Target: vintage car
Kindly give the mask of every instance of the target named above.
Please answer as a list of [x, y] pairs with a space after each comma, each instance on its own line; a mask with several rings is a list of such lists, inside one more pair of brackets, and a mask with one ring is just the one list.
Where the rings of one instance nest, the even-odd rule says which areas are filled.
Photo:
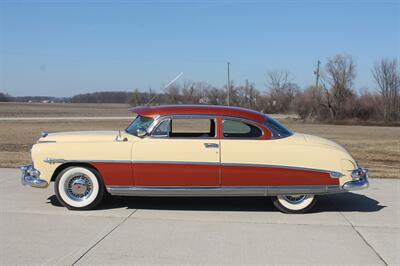
[[70, 132], [45, 133], [31, 149], [32, 165], [22, 167], [22, 183], [35, 187], [46, 188], [53, 180], [55, 184], [55, 193], [59, 201], [69, 209], [82, 210], [91, 209], [100, 203], [105, 194], [131, 196], [271, 196], [276, 207], [285, 213], [299, 213], [308, 211], [315, 203], [317, 195], [350, 191], [368, 187], [368, 171], [360, 166], [343, 147], [331, 141], [315, 136], [291, 132], [278, 122], [267, 115], [247, 109], [222, 106], [194, 105], [168, 105], [164, 106], [138, 107], [131, 110], [137, 116], [125, 131]]

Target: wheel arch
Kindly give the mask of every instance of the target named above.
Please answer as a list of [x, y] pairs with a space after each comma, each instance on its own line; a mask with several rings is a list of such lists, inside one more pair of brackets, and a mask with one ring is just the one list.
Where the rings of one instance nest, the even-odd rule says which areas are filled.
[[78, 167], [82, 167], [89, 168], [95, 170], [99, 177], [104, 182], [99, 170], [94, 166], [89, 163], [81, 162], [68, 162], [58, 166], [53, 173], [50, 181], [54, 182], [59, 174], [60, 172], [69, 167], [73, 166]]

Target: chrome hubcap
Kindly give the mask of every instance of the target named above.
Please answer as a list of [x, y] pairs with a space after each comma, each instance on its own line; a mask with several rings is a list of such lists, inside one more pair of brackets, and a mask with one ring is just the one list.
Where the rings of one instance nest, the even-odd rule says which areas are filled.
[[304, 195], [285, 195], [287, 196], [283, 196], [286, 201], [292, 204], [299, 204], [303, 202], [306, 198], [308, 196]]
[[68, 178], [65, 183], [65, 191], [69, 198], [75, 201], [82, 201], [86, 199], [91, 195], [92, 191], [92, 184], [90, 180], [87, 176], [83, 174], [78, 174], [80, 175], [75, 175]]

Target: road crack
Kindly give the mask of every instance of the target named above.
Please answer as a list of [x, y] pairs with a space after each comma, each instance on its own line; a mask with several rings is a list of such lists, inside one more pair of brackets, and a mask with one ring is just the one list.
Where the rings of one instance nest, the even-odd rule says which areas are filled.
[[356, 233], [362, 240], [374, 253], [384, 264], [384, 265], [388, 266], [389, 265], [384, 259], [375, 249], [364, 237], [361, 233], [361, 232], [357, 230], [357, 229], [353, 224], [339, 209], [335, 202], [334, 202], [330, 200], [332, 203], [336, 208], [338, 212], [352, 228]]
[[138, 209], [135, 209], [126, 217], [119, 223], [115, 226], [107, 233], [97, 241], [87, 250], [76, 260], [71, 264], [71, 266], [75, 266], [82, 258], [92, 250], [101, 242], [106, 238], [114, 231], [119, 227], [133, 215]]

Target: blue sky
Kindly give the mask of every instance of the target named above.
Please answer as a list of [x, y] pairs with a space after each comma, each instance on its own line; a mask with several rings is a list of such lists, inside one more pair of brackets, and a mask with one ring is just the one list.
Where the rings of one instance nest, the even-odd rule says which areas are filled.
[[16, 3], [7, 1], [0, 3], [0, 91], [17, 96], [30, 95], [70, 96], [79, 93], [104, 90], [158, 89], [179, 73], [184, 72], [183, 80], [205, 81], [218, 86], [226, 85], [226, 62], [231, 61], [231, 77], [237, 85], [248, 79], [261, 90], [265, 90], [266, 72], [277, 69], [291, 70], [295, 82], [303, 87], [314, 83], [313, 70], [318, 59], [324, 64], [328, 58], [340, 53], [352, 54], [357, 64], [356, 88], [374, 88], [370, 70], [375, 61], [385, 57], [400, 57], [400, 1], [319, 1], [208, 1], [204, 2], [174, 1], [105, 1], [37, 2], [21, 1]]

